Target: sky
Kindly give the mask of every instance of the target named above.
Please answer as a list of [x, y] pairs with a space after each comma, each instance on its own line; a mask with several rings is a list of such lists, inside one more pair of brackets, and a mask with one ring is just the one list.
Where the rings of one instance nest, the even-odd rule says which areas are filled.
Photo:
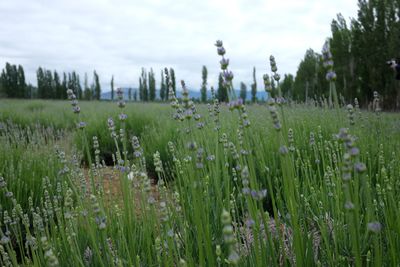
[[103, 92], [109, 90], [111, 77], [113, 74], [116, 87], [137, 87], [142, 67], [155, 70], [158, 88], [161, 77], [161, 69], [173, 67], [178, 81], [183, 79], [189, 88], [196, 89], [201, 86], [201, 69], [204, 64], [208, 70], [208, 84], [216, 86], [219, 70], [219, 57], [216, 52], [215, 41], [221, 39], [226, 50], [226, 57], [230, 59], [230, 69], [234, 74], [235, 87], [242, 81], [247, 84], [252, 83], [252, 68], [256, 67], [258, 84], [262, 84], [262, 74], [270, 73], [269, 56], [274, 54], [280, 75], [287, 73], [294, 74], [307, 49], [311, 48], [319, 53], [326, 38], [331, 36], [330, 23], [340, 12], [348, 22], [351, 17], [357, 17], [357, 0], [349, 0], [216, 0], [70, 0], [0, 0], [0, 69], [4, 67], [6, 62], [23, 65], [28, 83], [36, 84], [36, 71], [39, 66], [52, 70], [71, 72], [73, 70], [80, 74], [82, 82], [86, 72], [91, 83], [94, 69], [99, 74]]

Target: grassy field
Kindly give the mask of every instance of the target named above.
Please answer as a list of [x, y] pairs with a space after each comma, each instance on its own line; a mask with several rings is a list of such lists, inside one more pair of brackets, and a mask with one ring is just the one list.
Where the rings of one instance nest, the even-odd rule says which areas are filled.
[[367, 112], [353, 109], [350, 113], [346, 107], [334, 109], [297, 104], [236, 106], [230, 109], [224, 104], [197, 105], [185, 99], [179, 105], [128, 103], [122, 108], [112, 102], [79, 102], [80, 112], [75, 115], [69, 101], [33, 101], [0, 100], [0, 266], [249, 266], [400, 266], [400, 221], [398, 214], [400, 205], [400, 114]]

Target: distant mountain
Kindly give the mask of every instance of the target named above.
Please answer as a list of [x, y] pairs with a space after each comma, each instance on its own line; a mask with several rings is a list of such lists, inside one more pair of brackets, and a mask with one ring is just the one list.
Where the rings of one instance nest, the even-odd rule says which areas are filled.
[[[190, 98], [199, 99], [201, 98], [201, 94], [200, 91], [194, 90], [189, 89], [189, 96]], [[257, 94], [257, 99], [261, 100], [265, 100], [267, 99], [267, 95], [265, 91], [264, 90], [262, 91], [258, 91]], [[101, 94], [101, 99], [106, 100], [111, 100], [111, 92], [105, 92]], [[129, 99], [129, 90], [130, 88], [122, 88], [124, 93], [124, 99], [127, 100]], [[139, 95], [138, 88], [131, 88], [132, 91], [132, 100], [133, 98], [134, 92], [137, 91], [137, 95], [138, 93]], [[250, 101], [251, 99], [251, 94], [249, 90], [247, 93], [246, 100]], [[210, 99], [211, 97], [211, 91], [207, 89], [207, 98]], [[180, 98], [182, 95], [182, 91], [177, 91], [177, 98]], [[156, 90], [156, 99], [159, 99], [159, 90]], [[239, 90], [235, 90], [236, 97], [240, 95], [240, 91]], [[116, 94], [115, 92], [114, 99], [116, 99]]]

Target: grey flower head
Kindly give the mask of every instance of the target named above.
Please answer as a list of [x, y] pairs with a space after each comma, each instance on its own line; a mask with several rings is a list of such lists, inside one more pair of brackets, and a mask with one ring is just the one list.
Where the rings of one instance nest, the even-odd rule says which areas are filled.
[[207, 160], [210, 161], [214, 161], [215, 160], [215, 156], [213, 155], [209, 155], [208, 157], [207, 155]]
[[215, 44], [215, 46], [220, 47], [224, 46], [223, 45], [223, 42], [221, 40], [217, 40]]
[[275, 63], [275, 57], [272, 55], [270, 55], [270, 59], [269, 57], [270, 63]]
[[119, 95], [123, 95], [123, 91], [122, 88], [117, 88], [116, 92], [118, 96]]
[[187, 148], [190, 150], [194, 150], [198, 147], [197, 146], [196, 142], [188, 142], [187, 144]]
[[124, 101], [120, 101], [119, 100], [118, 105], [120, 108], [124, 108], [126, 104]]

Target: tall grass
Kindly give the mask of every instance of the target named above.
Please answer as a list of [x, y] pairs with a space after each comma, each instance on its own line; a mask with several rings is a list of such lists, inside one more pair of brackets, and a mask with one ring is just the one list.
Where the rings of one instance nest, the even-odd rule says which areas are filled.
[[[285, 123], [278, 132], [267, 106], [243, 107], [237, 102], [233, 109], [215, 102], [208, 107], [198, 106], [184, 98], [182, 102], [173, 98], [173, 109], [169, 105], [128, 103], [122, 110], [112, 103], [80, 103], [81, 110], [80, 119], [88, 124], [83, 131], [75, 129], [76, 119], [67, 102], [2, 100], [0, 107], [0, 189], [1, 193], [0, 234], [0, 265], [55, 266], [215, 266], [235, 265], [244, 266], [399, 266], [400, 228], [397, 212], [400, 208], [400, 158], [398, 152], [400, 118], [398, 114], [373, 113], [355, 110], [351, 121], [346, 110], [291, 104], [276, 109], [277, 118]], [[111, 132], [107, 120], [113, 118], [115, 135]], [[129, 117], [120, 122], [118, 116], [122, 112]], [[97, 137], [99, 145], [94, 145], [93, 136]]]

